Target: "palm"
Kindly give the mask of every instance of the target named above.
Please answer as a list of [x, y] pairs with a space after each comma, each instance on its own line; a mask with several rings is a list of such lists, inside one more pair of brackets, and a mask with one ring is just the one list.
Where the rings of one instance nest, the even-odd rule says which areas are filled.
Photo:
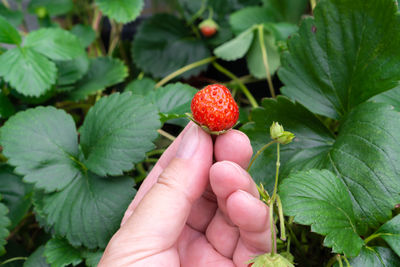
[[[244, 169], [251, 158], [252, 150], [247, 137], [236, 131], [231, 131], [217, 138], [213, 146], [209, 136], [201, 131], [203, 143], [197, 152], [199, 158], [189, 161], [174, 158], [180, 138], [176, 140], [164, 154], [142, 185], [137, 195], [126, 212], [121, 228], [113, 238], [107, 248], [100, 265], [128, 266], [134, 264], [138, 266], [247, 266], [246, 262], [253, 256], [265, 253], [271, 249], [268, 209], [260, 200], [255, 183]], [[213, 155], [217, 162], [213, 164]], [[156, 206], [158, 212], [153, 212]]]

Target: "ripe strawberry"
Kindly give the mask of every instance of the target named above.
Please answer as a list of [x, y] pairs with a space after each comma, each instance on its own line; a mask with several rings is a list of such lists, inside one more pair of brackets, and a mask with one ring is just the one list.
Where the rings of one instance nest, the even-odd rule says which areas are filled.
[[220, 134], [233, 127], [237, 121], [239, 116], [239, 109], [230, 92], [225, 86], [218, 84], [212, 84], [214, 85], [209, 85], [196, 93], [191, 103], [191, 108], [193, 115], [193, 119], [199, 124], [204, 127], [204, 125], [211, 134]]
[[218, 29], [218, 25], [215, 21], [211, 19], [206, 19], [208, 20], [205, 20], [199, 24], [199, 28], [203, 36], [209, 38], [207, 37], [212, 37], [216, 33]]

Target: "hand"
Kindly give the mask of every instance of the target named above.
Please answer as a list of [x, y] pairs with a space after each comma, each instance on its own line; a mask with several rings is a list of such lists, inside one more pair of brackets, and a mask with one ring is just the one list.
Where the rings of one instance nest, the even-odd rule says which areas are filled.
[[[271, 250], [269, 219], [267, 206], [260, 201], [258, 192], [255, 184], [245, 169], [252, 155], [252, 150], [248, 137], [239, 131], [233, 130], [216, 138], [214, 147], [211, 137], [193, 123], [189, 124], [163, 155], [141, 186], [135, 198], [127, 209], [120, 228], [110, 241], [98, 266], [205, 266], [210, 267], [247, 266], [246, 262], [253, 256], [266, 253]], [[212, 164], [214, 154], [216, 163]]]

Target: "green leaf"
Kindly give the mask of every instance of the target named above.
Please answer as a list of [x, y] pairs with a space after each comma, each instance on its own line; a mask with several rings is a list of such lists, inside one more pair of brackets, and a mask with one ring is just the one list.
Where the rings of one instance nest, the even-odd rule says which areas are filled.
[[[253, 42], [248, 52], [247, 57], [247, 62], [250, 73], [257, 78], [261, 79], [266, 77], [266, 70], [263, 61], [262, 52], [260, 43], [259, 39], [260, 37], [258, 33], [253, 41]], [[269, 70], [272, 76], [276, 71], [280, 65], [280, 55], [277, 47], [275, 43], [275, 37], [273, 33], [268, 30], [264, 29], [263, 33], [264, 45], [266, 49], [269, 68]]]
[[80, 130], [81, 136], [81, 145], [85, 158], [84, 164], [92, 171], [100, 175], [119, 175], [126, 171], [130, 170], [134, 167], [134, 163], [137, 163], [144, 159], [145, 153], [155, 147], [152, 142], [157, 136], [157, 130], [161, 127], [155, 105], [146, 102], [144, 98], [132, 95], [130, 92], [121, 94], [117, 93], [101, 99], [90, 109]]
[[24, 181], [31, 183], [35, 183], [35, 187], [43, 189], [49, 192], [62, 189], [78, 176], [80, 172], [76, 162], [78, 157], [78, 145], [76, 128], [73, 119], [62, 110], [58, 110], [53, 107], [39, 107], [21, 112], [9, 119], [0, 130], [0, 142], [3, 147], [3, 153], [8, 158], [11, 165], [16, 166], [15, 172], [24, 176]]
[[78, 38], [74, 35], [69, 32], [59, 28], [45, 28], [29, 33], [25, 39], [24, 43], [25, 47], [29, 47], [51, 59], [56, 60], [70, 60], [78, 57], [84, 55], [84, 50]]
[[112, 19], [118, 22], [123, 23], [127, 23], [136, 19], [140, 14], [144, 6], [143, 0], [115, 0], [111, 1], [105, 0], [96, 0], [96, 3], [101, 11], [106, 15]]
[[373, 100], [371, 101], [382, 103], [386, 103], [391, 105], [396, 109], [394, 110], [400, 111], [400, 86], [398, 86], [395, 88], [377, 95], [370, 99]]
[[360, 105], [348, 114], [342, 124], [336, 141], [328, 155], [328, 159], [327, 166], [334, 171], [343, 180], [352, 196], [354, 206], [354, 210], [361, 223], [365, 223], [374, 228], [385, 222], [391, 218], [392, 214], [391, 210], [400, 202], [400, 182], [398, 178], [400, 173], [399, 157], [400, 153], [400, 115], [389, 105], [377, 103], [365, 103]]
[[86, 54], [82, 56], [68, 61], [57, 61], [56, 63], [58, 71], [57, 85], [61, 86], [66, 85], [70, 85], [72, 84], [83, 77], [88, 71], [89, 67], [89, 60]]
[[40, 246], [40, 247], [36, 249], [34, 253], [31, 254], [25, 262], [23, 266], [24, 267], [50, 267], [50, 266], [46, 261], [46, 257], [45, 259], [44, 254], [45, 246]]
[[350, 263], [352, 267], [380, 266], [385, 267], [391, 267], [400, 265], [400, 259], [391, 249], [384, 247], [363, 247], [360, 254], [356, 257], [350, 260]]
[[27, 213], [31, 206], [31, 198], [32, 186], [23, 182], [21, 177], [14, 174], [9, 166], [5, 165], [1, 165], [0, 168], [0, 193], [3, 197], [3, 203], [8, 207], [9, 211], [8, 217], [10, 218], [11, 222], [9, 228], [10, 230], [16, 227], [17, 225]]
[[7, 96], [0, 92], [0, 118], [8, 118], [14, 114], [15, 113], [15, 109], [13, 105]]
[[155, 92], [155, 103], [160, 113], [162, 122], [173, 119], [181, 117], [185, 117], [185, 113], [190, 112], [190, 107], [192, 98], [196, 94], [197, 90], [189, 85], [180, 83], [179, 82], [174, 84], [169, 84], [162, 88], [158, 88]]
[[22, 40], [21, 37], [18, 32], [14, 27], [14, 26], [9, 23], [6, 19], [1, 16], [0, 17], [0, 43], [14, 44], [17, 45], [21, 44]]
[[191, 101], [197, 90], [189, 85], [180, 83], [170, 84], [164, 87], [155, 88], [155, 82], [147, 78], [140, 80], [136, 80], [129, 84], [125, 89], [125, 91], [131, 91], [135, 95], [140, 95], [145, 97], [146, 101], [155, 104], [160, 114], [161, 118], [161, 122], [165, 122], [177, 118], [186, 117], [185, 113], [190, 112]]
[[279, 18], [281, 21], [285, 21], [293, 23], [298, 23], [301, 17], [307, 10], [309, 2], [308, 0], [263, 0], [264, 4], [268, 7], [272, 7], [276, 10], [274, 11], [279, 14]]
[[53, 228], [56, 235], [66, 237], [70, 244], [74, 246], [79, 246], [83, 245], [91, 249], [99, 247], [104, 248], [113, 234], [118, 229], [125, 210], [133, 198], [135, 193], [133, 179], [129, 177], [104, 178], [88, 173], [71, 182], [68, 186], [61, 191], [48, 194], [44, 194], [40, 192], [35, 192], [34, 197], [34, 202], [37, 208], [45, 217], [47, 226]]
[[[353, 202], [353, 209], [359, 224], [360, 234], [364, 235], [367, 227], [376, 228], [390, 219], [392, 215], [391, 211], [400, 201], [400, 182], [397, 178], [400, 174], [399, 160], [400, 150], [400, 114], [390, 106], [386, 104], [368, 102], [360, 105], [348, 114], [341, 123], [336, 141], [322, 123], [310, 112], [299, 105], [294, 104], [282, 97], [277, 100], [263, 100], [263, 108], [255, 110], [251, 116], [255, 122], [246, 125], [242, 128], [249, 136], [255, 151], [270, 141], [269, 128], [273, 121], [280, 122], [286, 130], [293, 132], [297, 136], [291, 144], [282, 147], [281, 160], [282, 178], [286, 177], [289, 173], [298, 170], [307, 170], [314, 168], [332, 170], [347, 186]], [[269, 190], [273, 183], [272, 179], [275, 169], [274, 163], [276, 159], [273, 148], [268, 148], [256, 162], [251, 171], [252, 176], [256, 173], [255, 179], [265, 180]]]
[[45, 247], [44, 254], [47, 260], [51, 265], [53, 267], [62, 267], [67, 266], [71, 264], [74, 266], [78, 265], [83, 260], [81, 256], [80, 250], [71, 246], [66, 240], [57, 238], [53, 238], [46, 243]]
[[141, 79], [137, 79], [129, 83], [126, 87], [124, 91], [126, 92], [128, 91], [132, 92], [133, 95], [137, 95], [146, 96], [154, 91], [156, 83], [155, 81], [149, 78], [143, 78]]
[[15, 27], [17, 27], [22, 23], [23, 19], [23, 13], [19, 10], [12, 10], [6, 7], [2, 4], [0, 4], [0, 16], [1, 16], [12, 25]]
[[55, 64], [42, 55], [29, 48], [15, 48], [8, 51], [0, 56], [0, 76], [20, 93], [26, 96], [39, 96], [43, 94], [55, 83], [57, 70]]
[[376, 233], [377, 234], [389, 244], [389, 245], [398, 256], [400, 256], [400, 215], [397, 215], [392, 219], [381, 226]]
[[311, 170], [307, 172], [299, 172], [291, 175], [283, 181], [279, 188], [279, 194], [281, 198], [285, 214], [289, 216], [294, 216], [294, 221], [301, 224], [307, 225], [311, 225], [311, 231], [325, 235], [324, 246], [331, 247], [334, 253], [343, 253], [349, 256], [357, 256], [364, 243], [357, 232], [356, 223], [356, 219], [353, 211], [351, 198], [344, 183], [330, 171], [324, 170]]
[[328, 0], [319, 2], [314, 11], [315, 19], [311, 18], [305, 19], [300, 28], [299, 35], [293, 35], [288, 44], [289, 52], [282, 57], [283, 65], [278, 74], [285, 85], [281, 92], [293, 99], [297, 100], [313, 112], [337, 119], [343, 116], [353, 108], [373, 96], [396, 87], [400, 78], [400, 55], [397, 50], [400, 45], [399, 17], [395, 3], [391, 0], [368, 1], [360, 0], [349, 1], [339, 0]]
[[225, 43], [218, 47], [214, 50], [214, 54], [220, 58], [229, 61], [236, 60], [243, 57], [248, 51], [253, 41], [254, 37], [254, 30], [253, 28], [249, 28], [249, 29], [238, 35], [238, 36], [231, 40]]
[[298, 26], [294, 24], [286, 23], [281, 23], [283, 22], [279, 23], [269, 23], [264, 25], [266, 29], [271, 31], [274, 35], [277, 41], [286, 41], [289, 37], [290, 36], [298, 31]]
[[80, 24], [77, 24], [72, 28], [70, 32], [76, 36], [80, 41], [83, 47], [87, 47], [94, 41], [96, 37], [96, 33], [91, 26], [84, 25]]
[[5, 249], [4, 247], [7, 242], [6, 239], [8, 237], [9, 233], [8, 228], [11, 223], [7, 215], [8, 213], [9, 212], [7, 207], [2, 203], [0, 203], [0, 255], [2, 255], [5, 253]]
[[73, 1], [71, 0], [31, 0], [28, 8], [30, 12], [36, 12], [41, 9], [44, 9], [49, 15], [54, 16], [65, 14], [72, 10], [73, 6]]
[[[293, 103], [285, 97], [279, 96], [276, 100], [272, 99], [263, 99], [261, 108], [253, 109], [251, 116], [254, 122], [248, 123], [241, 128], [250, 138], [254, 152], [258, 151], [262, 146], [271, 141], [269, 128], [274, 121], [280, 123], [288, 131], [293, 132], [296, 136], [293, 142], [287, 145], [281, 146], [281, 161], [280, 178], [288, 176], [291, 171], [303, 170], [322, 167], [326, 156], [335, 140], [333, 135], [329, 131], [320, 121], [317, 117], [298, 103]], [[250, 173], [257, 183], [262, 182], [271, 193], [274, 185], [276, 154], [275, 146], [265, 150], [254, 163], [250, 170]]]
[[247, 7], [235, 12], [235, 13], [231, 14], [230, 18], [230, 22], [232, 29], [235, 34], [238, 34], [250, 28], [255, 25], [262, 24], [270, 22], [277, 22], [276, 12], [273, 8], [265, 7], [254, 6], [252, 7]]
[[[132, 57], [139, 68], [146, 72], [151, 74], [155, 77], [164, 77], [173, 72], [189, 64], [200, 60], [210, 56], [210, 52], [202, 41], [193, 37], [191, 31], [185, 26], [185, 22], [172, 15], [164, 14], [157, 14], [146, 20], [139, 28], [134, 40], [132, 50]], [[182, 77], [187, 78], [193, 75], [196, 75], [207, 68], [207, 64], [184, 73]]]
[[90, 59], [90, 65], [89, 70], [85, 76], [81, 80], [76, 83], [76, 89], [69, 94], [69, 97], [74, 100], [83, 100], [88, 96], [115, 84], [122, 82], [128, 74], [127, 68], [121, 60], [115, 58], [105, 57], [98, 57], [100, 58]]
[[92, 267], [97, 267], [98, 264], [104, 252], [103, 250], [99, 250], [99, 251], [92, 252], [88, 251], [83, 251], [83, 253], [82, 254], [85, 259], [85, 262], [87, 266]]

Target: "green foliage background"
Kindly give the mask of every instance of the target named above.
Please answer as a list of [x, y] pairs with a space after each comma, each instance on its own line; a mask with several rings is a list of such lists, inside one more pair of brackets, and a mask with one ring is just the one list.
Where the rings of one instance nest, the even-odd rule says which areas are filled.
[[[278, 240], [278, 252], [290, 252], [298, 266], [331, 266], [340, 262], [353, 266], [400, 266], [400, 103], [400, 18], [397, 1], [391, 0], [286, 0], [150, 1], [145, 5], [144, 0], [51, 0], [31, 0], [26, 7], [19, 1], [0, 3], [0, 233], [0, 264], [7, 266], [96, 266], [109, 240], [118, 227], [124, 213], [140, 185], [161, 154], [187, 123], [185, 113], [190, 112], [190, 102], [197, 90], [210, 83], [223, 83], [231, 89], [241, 111], [239, 129], [248, 135], [255, 152], [269, 142], [269, 126], [276, 121], [296, 135], [296, 140], [281, 149], [281, 166], [279, 191], [289, 240]], [[271, 148], [262, 152], [250, 171], [254, 180], [270, 192], [274, 187], [276, 150]], [[219, 24], [218, 34], [210, 38], [203, 37], [198, 28], [199, 22], [211, 17]], [[29, 31], [24, 12], [35, 15], [39, 28]]]

